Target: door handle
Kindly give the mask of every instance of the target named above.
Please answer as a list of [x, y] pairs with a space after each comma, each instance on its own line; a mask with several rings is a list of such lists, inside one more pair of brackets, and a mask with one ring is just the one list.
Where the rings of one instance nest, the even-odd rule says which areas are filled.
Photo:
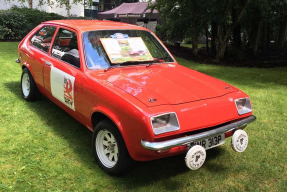
[[45, 61], [45, 65], [50, 66], [52, 66], [52, 63], [48, 61]]

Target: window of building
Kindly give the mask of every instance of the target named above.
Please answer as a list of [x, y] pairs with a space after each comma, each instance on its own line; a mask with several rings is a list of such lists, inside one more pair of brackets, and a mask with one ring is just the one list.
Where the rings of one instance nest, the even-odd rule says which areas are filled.
[[30, 43], [35, 47], [47, 53], [49, 53], [48, 52], [50, 48], [52, 39], [54, 34], [56, 30], [56, 27], [48, 26], [46, 26], [42, 28], [31, 38]]
[[70, 64], [78, 68], [80, 68], [80, 63], [79, 54], [77, 37], [76, 33], [73, 32], [65, 29], [60, 28], [57, 34], [52, 50], [52, 56]]

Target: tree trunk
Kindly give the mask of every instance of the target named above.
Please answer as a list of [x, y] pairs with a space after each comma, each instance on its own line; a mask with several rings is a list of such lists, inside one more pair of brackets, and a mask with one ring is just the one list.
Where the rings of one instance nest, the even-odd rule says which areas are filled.
[[197, 32], [195, 20], [193, 20], [192, 23], [192, 25], [194, 29], [193, 28], [192, 39], [192, 54], [196, 56], [197, 54], [198, 56], [198, 45], [197, 36]]
[[[287, 27], [287, 15], [286, 12], [283, 20], [280, 24], [279, 35], [278, 33], [277, 48], [278, 50], [282, 50], [284, 49], [285, 41], [286, 43]], [[287, 3], [285, 7], [286, 7], [285, 11], [287, 8]]]
[[233, 45], [239, 49], [240, 49], [241, 45], [241, 26], [239, 25], [235, 27], [233, 31]]
[[[224, 33], [225, 30], [226, 32], [226, 29], [221, 27], [222, 26], [218, 26], [217, 29], [217, 35], [215, 40], [216, 48], [216, 60], [219, 61], [223, 61], [224, 59], [224, 57], [227, 45], [227, 42], [225, 38], [226, 37], [227, 33], [226, 36]], [[225, 36], [224, 38], [224, 34]], [[229, 35], [230, 37], [230, 34]]]
[[270, 25], [268, 22], [267, 26], [267, 30], [266, 39], [266, 49], [269, 50], [270, 42]]
[[193, 0], [192, 2], [192, 17], [193, 15], [192, 20], [192, 29], [193, 27], [192, 36], [192, 54], [196, 56], [198, 55], [198, 39], [197, 41], [198, 36], [197, 31], [196, 16], [197, 13], [196, 4]]
[[67, 13], [67, 17], [70, 18], [70, 0], [66, 0], [66, 5]]
[[259, 21], [259, 23], [258, 21], [254, 27], [255, 28], [254, 31], [253, 38], [252, 36], [251, 42], [251, 46], [253, 55], [256, 56], [258, 52], [258, 47], [261, 34], [262, 28], [262, 21]]
[[29, 8], [32, 9], [33, 7], [33, 0], [29, 0], [28, 4], [29, 2]]
[[[234, 28], [233, 33], [233, 44], [236, 48], [240, 49], [241, 45], [241, 25], [239, 24]], [[232, 19], [234, 23], [237, 15], [237, 11], [234, 7], [232, 10]]]
[[212, 55], [216, 55], [216, 45], [215, 40], [217, 36], [217, 33], [218, 27], [217, 23], [213, 22], [211, 24], [211, 53]]
[[216, 43], [216, 47], [217, 51], [216, 58], [219, 62], [220, 61], [224, 60], [224, 56], [228, 41], [230, 38], [231, 34], [234, 29], [238, 24], [242, 17], [247, 7], [248, 3], [251, 0], [243, 0], [245, 1], [241, 1], [242, 5], [240, 9], [239, 8], [236, 15], [233, 19], [233, 23], [229, 26], [224, 25], [218, 26], [217, 35], [216, 40], [215, 38]]
[[205, 28], [206, 44], [206, 53], [209, 54], [209, 40], [208, 37], [209, 39], [208, 34], [208, 25], [206, 25]]
[[222, 45], [217, 47], [217, 49], [216, 60], [221, 61], [223, 61], [225, 57], [225, 53], [227, 45], [228, 44], [224, 44]]
[[197, 37], [196, 33], [193, 33], [192, 38], [192, 54], [196, 56], [197, 54], [198, 56], [198, 44]]

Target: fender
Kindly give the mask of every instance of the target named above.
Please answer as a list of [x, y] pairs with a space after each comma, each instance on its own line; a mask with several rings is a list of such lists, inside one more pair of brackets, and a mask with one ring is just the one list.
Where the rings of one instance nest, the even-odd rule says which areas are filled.
[[31, 67], [27, 61], [24, 61], [22, 65], [21, 63], [21, 68], [23, 71], [24, 67], [28, 68], [28, 69], [31, 74], [33, 78], [35, 78], [34, 75], [33, 71], [32, 71]]
[[[123, 129], [121, 125], [120, 121], [116, 115], [109, 109], [103, 106], [96, 106], [91, 110], [90, 117], [90, 121], [92, 124], [92, 117], [93, 113], [98, 112], [99, 112], [105, 115], [111, 120], [112, 120], [115, 125], [116, 125], [120, 132], [123, 137], [124, 133], [123, 135]], [[94, 128], [95, 127], [91, 128], [94, 129]]]
[[[142, 148], [141, 150], [147, 150], [143, 148], [140, 145], [140, 141], [131, 139], [127, 132], [123, 128], [122, 124], [120, 120], [114, 112], [107, 108], [103, 106], [97, 106], [93, 108], [90, 115], [91, 119], [90, 121], [92, 124], [92, 114], [95, 112], [99, 112], [105, 115], [115, 124], [123, 138], [125, 145], [131, 157], [135, 160], [141, 160], [141, 158], [139, 154], [134, 150], [134, 147], [138, 148]], [[139, 144], [138, 146], [136, 145]]]

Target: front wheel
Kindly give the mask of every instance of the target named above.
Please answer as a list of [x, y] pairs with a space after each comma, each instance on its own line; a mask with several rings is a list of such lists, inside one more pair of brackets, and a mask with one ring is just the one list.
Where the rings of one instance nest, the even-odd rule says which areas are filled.
[[97, 124], [94, 130], [93, 137], [93, 150], [95, 158], [99, 166], [106, 172], [111, 175], [119, 176], [129, 171], [132, 167], [133, 161], [129, 154], [127, 150], [123, 139], [120, 133], [115, 125], [111, 121], [107, 120], [103, 120]]
[[25, 100], [30, 101], [35, 101], [39, 99], [40, 94], [35, 82], [30, 72], [26, 67], [25, 69], [23, 69], [21, 77], [21, 85], [22, 95]]

